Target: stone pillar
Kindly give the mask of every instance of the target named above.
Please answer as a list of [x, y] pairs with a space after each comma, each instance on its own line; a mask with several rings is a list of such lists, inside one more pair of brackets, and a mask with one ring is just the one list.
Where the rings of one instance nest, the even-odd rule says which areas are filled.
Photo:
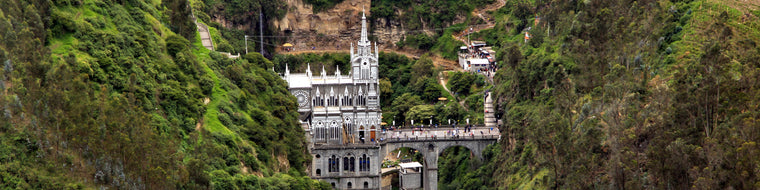
[[[425, 190], [437, 190], [438, 176], [438, 168], [437, 170], [438, 162], [437, 164], [438, 158], [438, 153], [439, 153], [435, 148], [434, 151], [428, 152], [429, 153], [423, 155], [425, 160], [423, 176], [423, 186]], [[428, 150], [423, 150], [426, 151]]]
[[426, 168], [425, 171], [426, 171], [424, 175], [425, 175], [423, 180], [425, 184], [423, 184], [425, 190], [437, 190], [437, 184], [438, 180], [437, 167], [433, 168]]

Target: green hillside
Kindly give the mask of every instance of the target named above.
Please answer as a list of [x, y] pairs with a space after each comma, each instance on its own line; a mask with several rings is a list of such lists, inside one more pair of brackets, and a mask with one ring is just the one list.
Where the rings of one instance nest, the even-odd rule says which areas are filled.
[[[503, 115], [505, 124], [502, 128], [501, 154], [485, 166], [496, 165], [493, 173], [472, 170], [470, 179], [486, 179], [484, 186], [513, 189], [760, 189], [760, 148], [757, 144], [760, 140], [758, 78], [760, 74], [760, 19], [760, 8], [757, 3], [746, 1], [683, 0], [607, 1], [565, 1], [532, 0], [528, 1], [508, 1], [506, 6], [493, 12], [497, 25], [472, 36], [496, 46], [500, 69], [495, 76], [498, 114]], [[525, 43], [525, 30], [532, 38]]]
[[309, 158], [305, 153], [303, 132], [298, 124], [294, 98], [287, 92], [285, 82], [268, 69], [273, 64], [258, 54], [249, 54], [240, 59], [232, 60], [202, 47], [185, 0], [133, 1], [90, 0], [78, 1], [31, 1], [9, 0], [0, 9], [0, 58], [3, 64], [0, 71], [0, 168], [0, 188], [39, 189], [87, 188], [166, 189], [184, 188], [197, 189], [324, 189], [328, 186], [304, 176], [305, 164]]
[[[492, 87], [473, 74], [436, 71], [430, 59], [413, 60], [397, 54], [380, 54], [383, 122], [431, 118], [482, 118], [482, 91], [493, 88], [497, 112], [504, 121], [501, 141], [483, 151], [484, 160], [474, 160], [464, 148], [447, 149], [438, 161], [440, 189], [760, 189], [760, 89], [760, 2], [736, 0], [592, 0], [570, 1], [548, 0], [507, 0], [505, 6], [489, 13], [496, 26], [469, 36], [495, 46], [499, 67]], [[301, 71], [309, 61], [315, 71], [323, 64], [331, 74], [337, 66], [347, 74], [347, 54], [276, 56], [270, 61], [256, 52], [232, 60], [202, 47], [192, 15], [209, 24], [218, 51], [243, 52], [245, 30], [256, 30], [257, 11], [265, 11], [268, 21], [283, 17], [288, 9], [284, 1], [178, 0], [5, 0], [0, 7], [0, 189], [329, 189], [329, 185], [308, 178], [304, 172], [311, 158], [306, 154], [304, 134], [299, 125], [294, 98], [287, 91], [286, 84], [270, 68], [282, 71], [286, 62], [293, 71]], [[411, 32], [398, 46], [431, 51], [451, 60], [460, 43], [450, 37], [468, 24], [483, 23], [467, 13], [495, 1], [400, 1], [376, 0], [371, 4], [372, 19], [396, 19], [410, 30], [435, 29], [435, 36]], [[226, 28], [210, 19], [210, 15], [224, 17], [244, 30]], [[341, 0], [308, 0], [319, 12]], [[456, 93], [453, 97], [436, 81], [440, 75], [449, 80], [447, 88]], [[457, 101], [436, 102], [438, 96]], [[453, 23], [457, 16], [464, 18], [464, 23]], [[532, 39], [524, 41], [525, 32], [529, 32]]]

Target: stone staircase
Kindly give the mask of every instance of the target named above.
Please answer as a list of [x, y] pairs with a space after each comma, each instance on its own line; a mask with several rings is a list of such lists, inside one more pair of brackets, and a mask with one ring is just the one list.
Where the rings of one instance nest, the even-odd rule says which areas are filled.
[[484, 104], [484, 122], [486, 127], [497, 127], [497, 121], [495, 117], [494, 110], [493, 102], [491, 92], [487, 92]]
[[208, 49], [213, 51], [214, 50], [214, 46], [209, 33], [208, 28], [205, 24], [196, 22], [197, 27], [201, 38], [202, 45]]

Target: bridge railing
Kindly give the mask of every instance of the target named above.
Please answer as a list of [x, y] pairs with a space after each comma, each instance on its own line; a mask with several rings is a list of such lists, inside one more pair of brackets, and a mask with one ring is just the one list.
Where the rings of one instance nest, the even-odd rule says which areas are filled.
[[[425, 125], [423, 127], [417, 126], [404, 126], [394, 127], [394, 130], [400, 130], [404, 131], [419, 130], [417, 129], [422, 128], [425, 130], [444, 130], [453, 129], [457, 127], [460, 129], [462, 129], [468, 125], [439, 125], [435, 126]], [[484, 124], [472, 124], [472, 129], [482, 129], [489, 128]], [[384, 128], [388, 131], [393, 131], [388, 127]]]
[[421, 142], [430, 141], [453, 140], [495, 140], [500, 138], [500, 135], [455, 135], [451, 136], [419, 136], [397, 137], [392, 137], [385, 139], [381, 139], [379, 143], [407, 142]]
[[440, 136], [416, 136], [400, 137], [380, 138], [374, 142], [370, 142], [350, 144], [315, 144], [315, 148], [320, 149], [327, 148], [325, 149], [347, 148], [345, 149], [358, 148], [366, 148], [379, 147], [387, 143], [410, 142], [419, 142], [442, 141], [457, 141], [464, 140], [462, 141], [473, 140], [497, 140], [501, 138], [501, 135], [495, 134], [491, 134], [489, 135], [462, 135]]

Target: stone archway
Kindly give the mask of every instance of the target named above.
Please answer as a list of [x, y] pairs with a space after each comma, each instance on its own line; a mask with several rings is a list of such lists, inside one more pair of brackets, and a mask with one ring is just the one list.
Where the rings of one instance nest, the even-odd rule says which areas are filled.
[[[424, 169], [428, 158], [429, 152], [421, 146], [414, 146], [417, 144], [405, 144], [396, 146], [392, 145], [390, 146], [384, 147], [384, 152], [385, 152], [381, 158], [383, 163], [387, 160], [392, 162], [395, 161], [398, 163], [418, 162], [423, 165], [423, 170], [420, 174], [419, 182], [420, 188], [425, 186], [426, 173]], [[401, 186], [403, 181], [401, 177], [400, 165], [396, 165], [389, 168], [383, 167], [387, 169], [394, 168], [399, 171], [392, 174], [384, 175], [387, 173], [384, 173], [381, 186], [386, 186], [391, 185], [395, 187]], [[388, 180], [388, 177], [393, 178]]]
[[483, 159], [482, 152], [489, 143], [485, 144], [476, 142], [472, 143], [473, 142], [467, 143], [460, 143], [455, 141], [451, 141], [449, 142], [440, 142], [435, 144], [439, 146], [437, 147], [436, 148], [436, 155], [440, 156], [441, 152], [442, 153], [447, 149], [458, 146], [463, 147], [469, 150], [474, 157], [482, 161]]

